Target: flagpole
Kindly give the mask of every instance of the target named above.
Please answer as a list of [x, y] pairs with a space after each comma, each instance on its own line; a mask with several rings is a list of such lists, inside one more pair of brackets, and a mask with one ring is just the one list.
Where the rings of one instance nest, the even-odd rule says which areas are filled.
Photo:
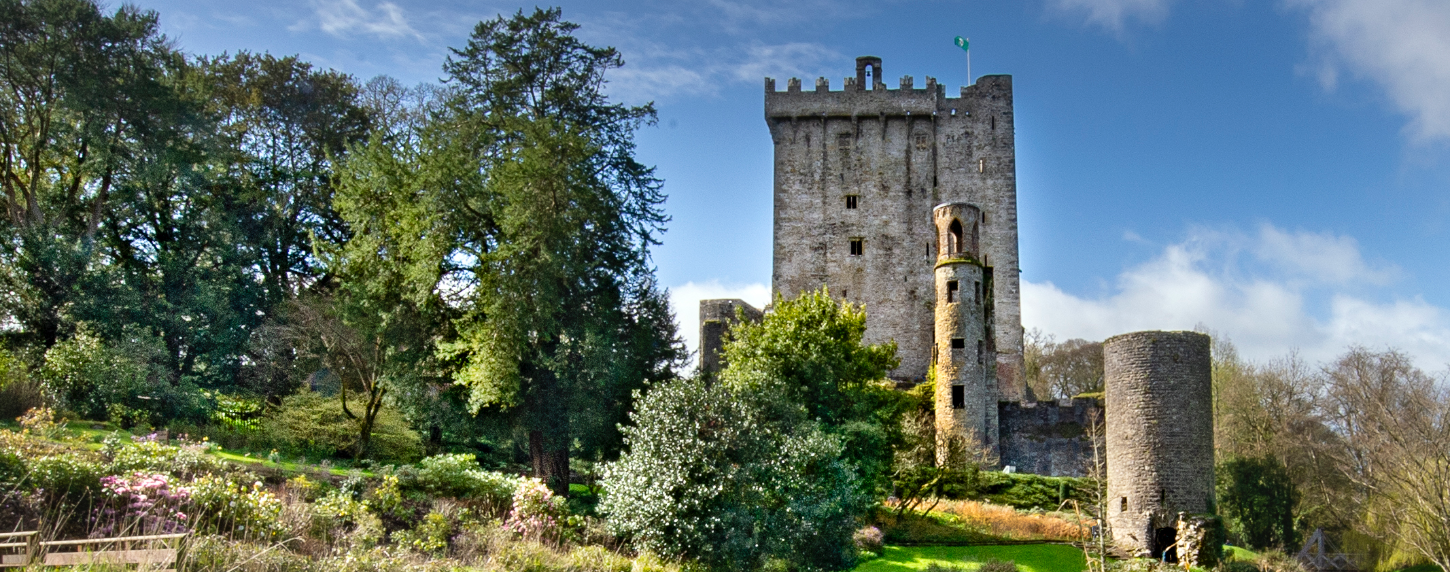
[[954, 40], [954, 44], [965, 51], [967, 56], [967, 65], [968, 77], [965, 85], [968, 86], [972, 85], [971, 61], [970, 56], [970, 48], [969, 39], [958, 36]]

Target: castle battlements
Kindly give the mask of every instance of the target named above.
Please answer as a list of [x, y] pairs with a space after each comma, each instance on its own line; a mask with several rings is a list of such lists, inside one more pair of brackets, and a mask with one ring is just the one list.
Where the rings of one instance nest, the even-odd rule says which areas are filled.
[[[814, 91], [803, 91], [800, 78], [789, 78], [784, 91], [778, 91], [775, 78], [765, 78], [766, 118], [778, 119], [828, 116], [836, 117], [934, 115], [970, 115], [979, 102], [998, 100], [1010, 101], [1011, 75], [989, 75], [980, 77], [974, 85], [962, 86], [959, 97], [948, 97], [945, 86], [937, 82], [936, 78], [927, 75], [923, 88], [916, 88], [913, 76], [902, 76], [896, 89], [889, 88], [880, 79], [880, 58], [864, 57], [857, 60], [857, 77], [844, 77], [843, 90], [833, 91], [827, 78], [817, 78]], [[868, 83], [868, 69], [872, 72]]]

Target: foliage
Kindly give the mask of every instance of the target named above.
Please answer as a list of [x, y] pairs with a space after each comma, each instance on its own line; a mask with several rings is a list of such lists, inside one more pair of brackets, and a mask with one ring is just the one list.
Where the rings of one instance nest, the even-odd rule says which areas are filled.
[[73, 337], [58, 343], [47, 351], [41, 375], [50, 391], [61, 397], [64, 406], [89, 419], [106, 419], [114, 417], [124, 427], [155, 424], [162, 419], [195, 419], [205, 415], [209, 406], [199, 390], [187, 384], [173, 384], [157, 362], [164, 351], [160, 339], [143, 330], [130, 328], [121, 344], [112, 344], [83, 329]]
[[853, 533], [852, 540], [853, 544], [859, 551], [880, 554], [884, 545], [884, 536], [880, 528], [873, 526], [866, 526]]
[[[304, 454], [325, 455], [351, 455], [356, 449], [359, 438], [358, 421], [347, 416], [339, 400], [327, 397], [315, 392], [304, 390], [283, 400], [282, 405], [268, 415], [267, 426], [275, 442], [282, 448]], [[395, 409], [385, 407], [380, 410], [375, 420], [365, 457], [384, 462], [405, 462], [422, 457], [422, 442]]]
[[696, 559], [715, 567], [758, 568], [770, 557], [827, 568], [841, 568], [851, 561], [850, 537], [855, 529], [854, 516], [861, 513], [868, 499], [860, 493], [859, 482], [851, 466], [840, 459], [842, 443], [798, 412], [794, 418], [773, 417], [788, 407], [785, 395], [740, 393], [723, 384], [709, 384], [699, 380], [679, 380], [655, 387], [640, 400], [631, 425], [625, 429], [629, 451], [607, 468], [600, 511], [608, 517], [611, 528], [647, 550]]
[[104, 477], [100, 481], [107, 498], [95, 519], [99, 527], [97, 531], [100, 536], [109, 537], [128, 535], [166, 534], [189, 530], [188, 515], [182, 510], [190, 495], [190, 491], [184, 487], [174, 487], [171, 477], [165, 474], [137, 472], [127, 476], [115, 475]]
[[259, 540], [275, 540], [285, 531], [280, 528], [282, 503], [276, 495], [263, 487], [261, 481], [243, 482], [244, 477], [235, 478], [206, 474], [190, 483], [190, 506], [194, 531], [205, 534], [229, 534], [235, 537]]
[[1292, 549], [1298, 546], [1298, 536], [1295, 531], [1294, 514], [1298, 499], [1298, 493], [1284, 465], [1272, 457], [1233, 459], [1218, 465], [1216, 499], [1219, 512], [1223, 515], [1229, 531], [1238, 543], [1257, 550], [1272, 548]]
[[491, 501], [501, 505], [505, 502], [511, 502], [512, 495], [520, 486], [520, 479], [499, 473], [481, 470], [474, 456], [470, 454], [445, 454], [425, 458], [418, 463], [417, 482], [429, 493], [438, 496]]
[[649, 380], [668, 378], [668, 364], [681, 355], [665, 299], [654, 284], [647, 251], [664, 224], [659, 180], [634, 158], [633, 131], [654, 116], [653, 108], [610, 104], [603, 92], [603, 73], [623, 64], [613, 48], [592, 48], [571, 35], [578, 26], [561, 20], [559, 10], [538, 10], [479, 23], [465, 48], [454, 51], [444, 68], [451, 88], [425, 123], [400, 135], [377, 133], [340, 168], [338, 208], [355, 232], [341, 256], [365, 289], [401, 291], [411, 303], [447, 314], [454, 333], [435, 342], [439, 357], [452, 365], [452, 379], [470, 388], [472, 408], [490, 407], [515, 413], [509, 418], [527, 431], [535, 470], [559, 495], [566, 492], [570, 447], [611, 457], [620, 442], [616, 427], [624, 419], [631, 391]]
[[505, 520], [504, 526], [522, 537], [541, 539], [557, 538], [561, 528], [565, 523], [566, 511], [564, 507], [564, 499], [554, 496], [551, 490], [537, 479], [521, 479], [513, 495], [512, 506]]
[[721, 382], [741, 392], [775, 395], [782, 404], [802, 404], [807, 418], [819, 420], [827, 432], [842, 439], [844, 458], [855, 467], [867, 494], [888, 487], [893, 448], [901, 442], [900, 419], [911, 402], [887, 383], [881, 383], [887, 372], [897, 366], [895, 343], [862, 345], [867, 320], [865, 308], [834, 300], [824, 287], [789, 300], [777, 296], [772, 312], [759, 324], [743, 322], [733, 328], [723, 354], [728, 367], [720, 374]]
[[222, 471], [224, 464], [214, 457], [207, 455], [205, 444], [195, 443], [174, 446], [158, 441], [155, 434], [135, 437], [124, 441], [114, 433], [106, 439], [103, 453], [111, 458], [107, 469], [116, 474], [128, 474], [136, 472], [163, 473], [188, 477]]
[[46, 395], [43, 384], [39, 380], [32, 377], [25, 363], [12, 352], [0, 348], [0, 419], [15, 419], [31, 409], [46, 407], [51, 400], [51, 396]]
[[1071, 339], [1058, 343], [1052, 335], [1033, 329], [1024, 336], [1024, 359], [1027, 384], [1038, 400], [1059, 400], [1102, 391], [1104, 386], [1104, 365], [1101, 343], [1080, 339]]
[[977, 494], [980, 499], [996, 504], [1022, 509], [1049, 509], [1057, 507], [1065, 500], [1072, 499], [1089, 503], [1094, 484], [1090, 478], [1054, 477], [1021, 473], [983, 472]]

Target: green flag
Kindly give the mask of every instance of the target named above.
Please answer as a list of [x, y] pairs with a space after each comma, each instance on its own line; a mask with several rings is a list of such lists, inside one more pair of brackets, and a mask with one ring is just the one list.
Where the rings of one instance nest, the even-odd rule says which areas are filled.
[[957, 36], [954, 41], [955, 45], [959, 47], [965, 51], [969, 51], [969, 41], [961, 36]]

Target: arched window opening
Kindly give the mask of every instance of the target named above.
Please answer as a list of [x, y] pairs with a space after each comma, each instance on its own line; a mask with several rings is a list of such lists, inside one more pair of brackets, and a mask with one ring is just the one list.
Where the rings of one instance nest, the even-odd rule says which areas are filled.
[[949, 224], [947, 241], [948, 239], [947, 249], [949, 254], [955, 254], [963, 252], [964, 248], [963, 239], [963, 228], [959, 220], [955, 219]]

